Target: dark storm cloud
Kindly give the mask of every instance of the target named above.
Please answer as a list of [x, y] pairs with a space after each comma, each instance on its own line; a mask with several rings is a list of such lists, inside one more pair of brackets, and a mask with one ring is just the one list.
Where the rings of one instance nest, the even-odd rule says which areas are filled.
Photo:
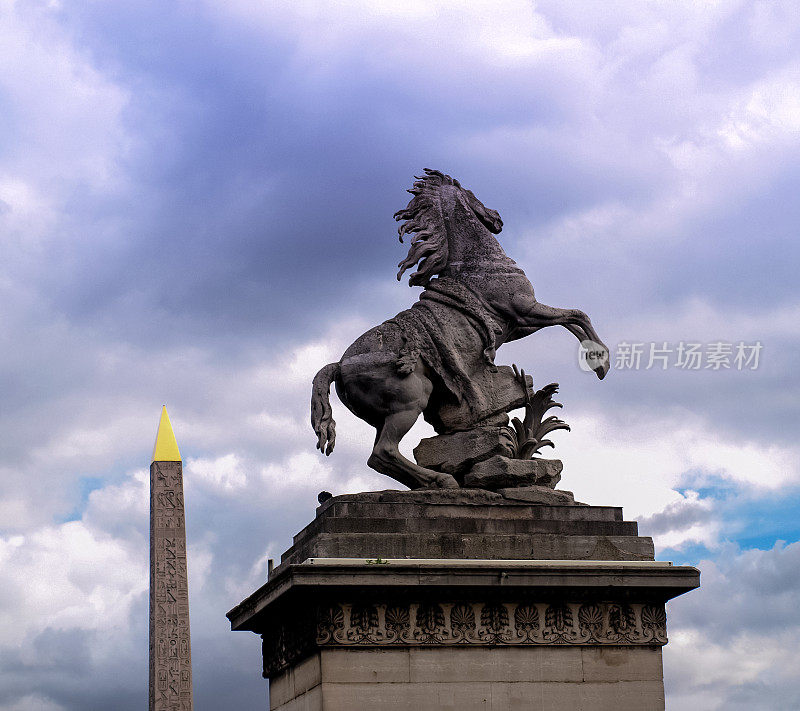
[[[605, 495], [636, 487], [661, 497], [642, 521], [643, 534], [668, 535], [689, 527], [730, 530], [745, 540], [760, 523], [707, 492], [673, 503], [683, 470], [701, 463], [723, 482], [736, 478], [740, 501], [761, 484], [796, 480], [797, 352], [796, 185], [797, 24], [780, 4], [524, 3], [285, 4], [171, 4], [139, 2], [14, 6], [2, 31], [19, 68], [5, 77], [0, 127], [15, 140], [0, 146], [4, 263], [0, 267], [0, 360], [3, 547], [0, 560], [9, 560], [0, 612], [32, 622], [29, 630], [10, 625], [0, 642], [6, 707], [28, 711], [43, 697], [54, 709], [139, 708], [146, 692], [146, 462], [159, 404], [168, 401], [185, 461], [197, 710], [264, 706], [257, 638], [229, 633], [223, 613], [263, 581], [266, 557], [277, 557], [313, 513], [317, 491], [378, 489], [392, 484], [364, 467], [371, 434], [333, 400], [341, 435], [332, 459], [317, 457], [307, 419], [309, 379], [365, 328], [408, 306], [418, 293], [392, 280], [407, 247], [398, 243], [392, 213], [407, 202], [412, 175], [429, 166], [454, 174], [505, 219], [502, 244], [527, 272], [543, 302], [587, 310], [607, 342], [764, 339], [763, 366], [755, 372], [616, 371], [602, 383], [578, 369], [575, 339], [554, 329], [501, 350], [498, 361], [520, 363], [542, 383], [559, 380], [566, 418], [583, 424], [568, 435], [618, 459], [603, 471]], [[724, 639], [774, 630], [777, 611], [788, 609], [795, 547], [745, 552], [706, 577], [709, 592], [671, 616], [717, 635], [721, 621], [708, 611], [740, 577], [741, 593], [724, 609], [744, 621]], [[708, 708], [753, 691], [726, 678], [702, 688], [683, 669], [676, 700], [710, 692]], [[71, 675], [53, 671], [52, 662], [72, 647]], [[758, 580], [767, 581], [770, 610], [747, 613], [763, 595]], [[791, 531], [787, 504], [770, 537]], [[596, 473], [591, 450], [585, 472], [565, 468], [574, 481]], [[630, 435], [622, 444], [604, 441], [612, 430]], [[717, 446], [714, 457], [686, 450]], [[758, 516], [768, 517], [769, 501], [761, 497]], [[105, 642], [123, 640], [105, 657]], [[39, 616], [50, 609], [58, 625]]]
[[[539, 221], [614, 195], [621, 199], [645, 192], [665, 161], [652, 153], [619, 173], [616, 158], [588, 146], [589, 156], [564, 155], [564, 146], [574, 140], [583, 101], [576, 92], [585, 87], [585, 76], [570, 76], [572, 68], [546, 67], [543, 71], [503, 70], [480, 64], [434, 73], [426, 66], [371, 66], [350, 50], [338, 66], [318, 67], [319, 76], [307, 76], [305, 65], [293, 66], [298, 49], [279, 23], [260, 34], [197, 11], [188, 19], [185, 10], [139, 3], [115, 8], [98, 5], [65, 8], [63, 16], [102, 69], [135, 89], [125, 113], [126, 123], [137, 131], [143, 148], [125, 162], [136, 189], [127, 203], [116, 205], [113, 240], [89, 240], [90, 260], [73, 260], [76, 269], [65, 272], [59, 259], [52, 294], [60, 309], [80, 319], [105, 318], [104, 327], [125, 326], [127, 337], [148, 336], [168, 319], [176, 334], [191, 333], [194, 338], [251, 334], [254, 327], [319, 326], [319, 301], [339, 303], [354, 286], [389, 272], [400, 256], [390, 215], [404, 204], [411, 175], [430, 163], [456, 174], [475, 188], [479, 175], [496, 198]], [[507, 129], [538, 127], [542, 134], [523, 164], [510, 155], [469, 155], [468, 138], [499, 125]], [[73, 254], [81, 231], [98, 232], [97, 217], [105, 211], [94, 201], [76, 199]], [[127, 28], [123, 39], [110, 29], [120, 24]], [[558, 72], [564, 75], [564, 87], [552, 80]], [[153, 325], [152, 312], [164, 312]], [[584, 145], [591, 136], [576, 136]]]

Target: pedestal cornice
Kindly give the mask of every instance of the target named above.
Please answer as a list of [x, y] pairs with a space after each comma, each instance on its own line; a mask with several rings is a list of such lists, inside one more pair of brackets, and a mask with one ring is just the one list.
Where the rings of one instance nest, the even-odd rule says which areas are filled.
[[641, 646], [660, 647], [667, 643], [665, 601], [699, 586], [699, 570], [657, 561], [576, 561], [360, 559], [312, 559], [285, 567], [261, 588], [228, 613], [233, 630], [250, 630], [263, 636], [264, 676], [276, 675], [315, 650], [329, 647], [468, 646], [537, 646], [548, 645]]

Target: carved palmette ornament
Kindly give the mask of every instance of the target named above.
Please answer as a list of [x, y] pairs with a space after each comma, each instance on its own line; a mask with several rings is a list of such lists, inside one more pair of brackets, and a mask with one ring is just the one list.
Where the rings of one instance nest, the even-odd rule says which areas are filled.
[[469, 604], [459, 604], [453, 606], [450, 612], [450, 625], [454, 640], [460, 643], [468, 643], [476, 638], [476, 618], [473, 606]]
[[387, 607], [385, 611], [385, 623], [386, 637], [387, 641], [395, 643], [407, 642], [409, 638], [409, 633], [411, 625], [410, 620], [410, 611], [408, 605], [393, 605]]
[[323, 604], [307, 611], [277, 616], [268, 633], [263, 633], [264, 672], [266, 676], [280, 672], [315, 647], [451, 646], [624, 645], [660, 646], [666, 644], [666, 615], [663, 604], [600, 602], [425, 602], [368, 602]]
[[535, 605], [525, 604], [517, 605], [514, 615], [514, 620], [516, 635], [524, 641], [533, 641], [533, 636], [537, 633], [539, 626], [539, 614]]
[[599, 605], [594, 603], [589, 603], [581, 605], [578, 615], [579, 628], [584, 639], [588, 641], [595, 641], [602, 633], [604, 618], [603, 611]]
[[342, 634], [344, 627], [344, 612], [341, 606], [337, 605], [332, 605], [321, 607], [318, 614], [317, 629], [317, 636], [316, 643], [319, 645], [324, 645], [337, 640], [342, 642]]
[[662, 606], [644, 605], [641, 611], [641, 623], [644, 637], [651, 640], [666, 640], [666, 611]]

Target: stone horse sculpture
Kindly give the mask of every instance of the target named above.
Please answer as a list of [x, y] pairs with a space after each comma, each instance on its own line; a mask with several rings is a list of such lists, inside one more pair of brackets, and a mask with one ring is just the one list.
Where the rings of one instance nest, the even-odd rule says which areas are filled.
[[[506, 412], [524, 403], [526, 381], [521, 389], [510, 368], [493, 365], [497, 347], [550, 326], [563, 326], [582, 342], [591, 341], [605, 348], [586, 314], [579, 310], [552, 307], [537, 302], [533, 287], [522, 270], [505, 253], [494, 235], [500, 233], [503, 224], [498, 212], [487, 208], [454, 178], [429, 168], [409, 191], [413, 196], [406, 208], [395, 213], [401, 243], [405, 235], [414, 235], [406, 258], [399, 264], [398, 281], [407, 269], [416, 266], [408, 285], [425, 287], [419, 301], [408, 310], [361, 335], [345, 352], [339, 362], [325, 365], [313, 379], [311, 418], [319, 449], [329, 456], [335, 444], [335, 427], [329, 399], [330, 384], [335, 381], [338, 397], [354, 414], [376, 428], [377, 433], [368, 466], [412, 488], [458, 488], [459, 482], [450, 474], [420, 466], [402, 455], [397, 445], [422, 413], [440, 435], [482, 426], [508, 424]], [[609, 369], [607, 357], [593, 369], [601, 380]]]

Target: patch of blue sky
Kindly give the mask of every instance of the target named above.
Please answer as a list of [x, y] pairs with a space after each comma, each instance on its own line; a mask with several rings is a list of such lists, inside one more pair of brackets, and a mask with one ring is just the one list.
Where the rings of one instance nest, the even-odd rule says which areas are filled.
[[64, 516], [57, 519], [58, 524], [64, 523], [81, 519], [88, 504], [90, 494], [94, 491], [100, 489], [109, 484], [108, 477], [85, 476], [79, 478], [77, 482], [77, 501], [73, 509]]
[[741, 486], [736, 482], [717, 474], [710, 474], [697, 470], [689, 470], [683, 477], [683, 485], [674, 488], [685, 497], [690, 492], [696, 492], [701, 499], [711, 498], [721, 500], [739, 496], [742, 490]]
[[778, 540], [790, 543], [800, 540], [800, 487], [790, 489], [757, 498], [747, 498], [737, 503], [735, 510], [737, 529], [735, 535], [730, 536], [730, 540], [734, 541], [742, 548], [771, 549]]
[[694, 565], [703, 559], [713, 558], [718, 554], [720, 545], [734, 544], [741, 550], [751, 549], [770, 550], [779, 542], [792, 543], [800, 540], [800, 486], [785, 487], [780, 490], [759, 490], [717, 477], [704, 477], [701, 486], [684, 486], [676, 489], [685, 496], [696, 491], [699, 501], [710, 506], [712, 513], [711, 519], [719, 524], [719, 540], [717, 545], [695, 542], [658, 550], [656, 558], [682, 564]]

